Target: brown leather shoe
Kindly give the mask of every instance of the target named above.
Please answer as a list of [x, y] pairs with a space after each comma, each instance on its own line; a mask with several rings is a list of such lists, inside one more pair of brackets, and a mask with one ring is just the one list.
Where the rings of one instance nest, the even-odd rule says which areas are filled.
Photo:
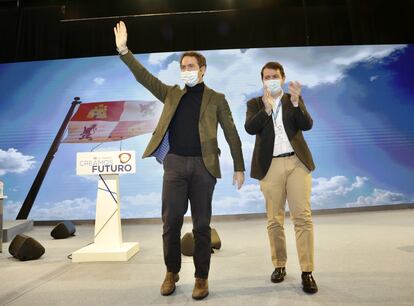
[[208, 279], [206, 279], [196, 278], [194, 287], [192, 295], [192, 298], [198, 300], [204, 299], [209, 294], [208, 285]]
[[179, 278], [179, 277], [178, 273], [168, 272], [167, 272], [164, 280], [161, 286], [161, 287], [160, 291], [163, 296], [167, 296], [172, 294], [175, 290], [176, 286], [175, 283], [178, 282]]

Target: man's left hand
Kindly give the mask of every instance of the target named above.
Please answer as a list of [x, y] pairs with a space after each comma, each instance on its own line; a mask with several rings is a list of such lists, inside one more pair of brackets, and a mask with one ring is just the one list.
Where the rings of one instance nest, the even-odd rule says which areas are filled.
[[235, 173], [234, 171], [233, 181], [233, 185], [236, 185], [237, 187], [237, 189], [239, 189], [241, 188], [243, 184], [245, 179], [243, 171], [236, 171]]
[[301, 94], [301, 88], [302, 88], [300, 83], [296, 81], [291, 81], [289, 85], [289, 92], [291, 96], [291, 101], [294, 107], [298, 107], [299, 103], [299, 97]]

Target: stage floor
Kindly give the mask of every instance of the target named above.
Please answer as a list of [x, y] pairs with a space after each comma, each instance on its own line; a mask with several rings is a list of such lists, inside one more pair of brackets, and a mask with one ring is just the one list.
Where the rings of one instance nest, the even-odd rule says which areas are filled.
[[[246, 220], [217, 221], [211, 225], [217, 229], [222, 241], [222, 249], [213, 254], [209, 280], [211, 294], [201, 302], [193, 301], [191, 296], [194, 280], [192, 258], [183, 256], [183, 264], [176, 292], [172, 296], [164, 297], [160, 295], [159, 288], [165, 273], [162, 253], [161, 224], [136, 225], [128, 224], [123, 227], [125, 242], [136, 241], [140, 243], [140, 252], [128, 262], [116, 263], [72, 263], [66, 256], [93, 241], [93, 225], [78, 225], [76, 236], [69, 239], [53, 240], [50, 236], [51, 226], [36, 226], [28, 234], [41, 242], [46, 249], [46, 253], [38, 261], [20, 262], [12, 258], [8, 252], [9, 243], [3, 244], [3, 251], [0, 255], [0, 305], [187, 305], [205, 303], [212, 305], [381, 305], [414, 305], [414, 208], [394, 211], [351, 213], [314, 216], [316, 270], [314, 274], [320, 290], [316, 295], [307, 295], [301, 291], [300, 270], [297, 259], [293, 227], [289, 219], [285, 220], [288, 252], [287, 277], [283, 283], [277, 284], [270, 283], [270, 275], [273, 269], [270, 259], [265, 220], [261, 218]], [[191, 230], [191, 223], [184, 223], [183, 233]]]

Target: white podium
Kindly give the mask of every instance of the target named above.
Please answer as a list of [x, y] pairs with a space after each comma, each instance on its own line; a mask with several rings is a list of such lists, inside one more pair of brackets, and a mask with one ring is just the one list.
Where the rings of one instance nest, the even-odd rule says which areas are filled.
[[99, 175], [100, 179], [98, 183], [95, 226], [94, 243], [80, 249], [72, 253], [72, 262], [120, 261], [127, 261], [139, 251], [139, 242], [123, 242], [122, 235], [120, 212], [119, 174], [135, 173], [135, 151], [116, 151], [114, 152], [97, 152], [77, 153], [77, 175]]

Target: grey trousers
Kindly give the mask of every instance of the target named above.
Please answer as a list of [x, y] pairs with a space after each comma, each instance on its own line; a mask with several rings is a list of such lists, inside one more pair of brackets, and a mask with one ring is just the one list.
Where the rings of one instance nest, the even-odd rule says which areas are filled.
[[210, 223], [212, 211], [212, 198], [214, 189], [216, 182], [216, 178], [209, 173], [204, 164], [201, 156], [181, 156], [169, 153], [164, 160], [164, 170], [162, 198], [163, 242], [164, 260], [168, 272], [179, 273], [181, 266], [181, 248], [180, 241], [184, 215], [187, 211], [188, 207], [188, 201], [190, 201], [195, 245], [193, 258], [195, 267], [195, 277], [200, 278], [207, 279], [209, 271], [211, 252], [211, 234]]

